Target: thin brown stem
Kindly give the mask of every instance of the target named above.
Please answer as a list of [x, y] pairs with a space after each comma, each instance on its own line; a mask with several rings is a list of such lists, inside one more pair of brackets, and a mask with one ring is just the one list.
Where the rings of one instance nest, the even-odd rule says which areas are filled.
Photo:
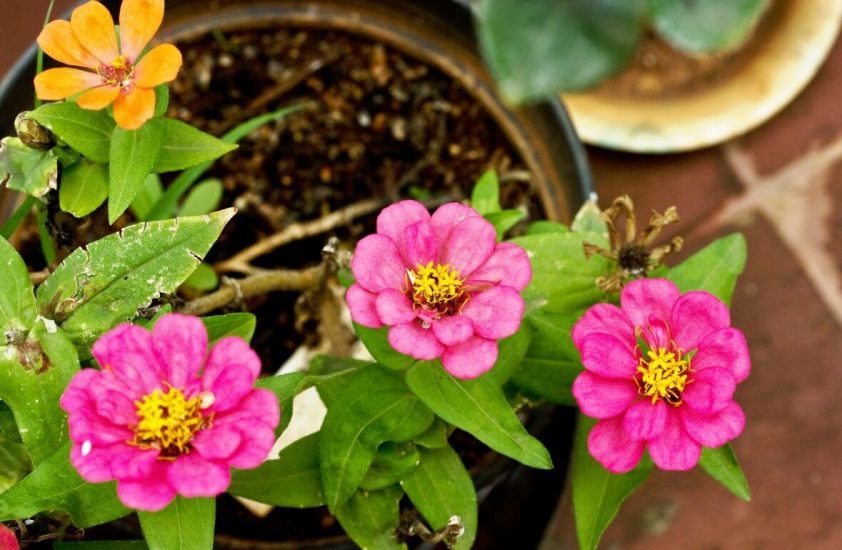
[[327, 232], [339, 226], [347, 224], [357, 218], [374, 212], [383, 206], [384, 201], [378, 198], [361, 201], [353, 204], [313, 221], [293, 224], [278, 232], [247, 247], [229, 259], [216, 263], [214, 267], [218, 273], [236, 272], [246, 274], [258, 272], [249, 262], [253, 259], [268, 253], [288, 243]]
[[203, 315], [241, 299], [280, 290], [291, 291], [298, 291], [306, 289], [318, 284], [322, 279], [325, 267], [321, 265], [300, 270], [289, 270], [283, 269], [262, 271], [241, 279], [224, 279], [224, 285], [214, 292], [187, 303], [180, 311], [186, 314]]

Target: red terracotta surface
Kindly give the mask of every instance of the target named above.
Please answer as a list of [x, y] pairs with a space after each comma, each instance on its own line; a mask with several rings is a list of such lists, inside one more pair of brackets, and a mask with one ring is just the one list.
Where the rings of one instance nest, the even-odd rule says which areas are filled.
[[[686, 253], [695, 251], [711, 238], [733, 231], [743, 231], [749, 241], [749, 262], [733, 301], [733, 324], [746, 332], [753, 353], [752, 376], [739, 388], [737, 397], [745, 409], [748, 421], [744, 435], [734, 444], [754, 493], [751, 504], [738, 501], [699, 470], [688, 474], [656, 472], [626, 504], [603, 540], [606, 548], [658, 549], [662, 548], [737, 549], [842, 548], [842, 397], [842, 289], [840, 283], [842, 216], [832, 208], [842, 199], [842, 168], [837, 159], [842, 158], [842, 47], [839, 43], [811, 85], [790, 106], [762, 127], [724, 146], [674, 156], [641, 156], [591, 149], [589, 153], [603, 204], [623, 192], [633, 196], [640, 213], [676, 204], [684, 221], [678, 231], [687, 238]], [[37, 35], [47, 0], [0, 0], [0, 21], [4, 22], [3, 46], [0, 50], [0, 75]], [[563, 547], [570, 537], [554, 532], [547, 540], [546, 549]], [[563, 509], [558, 525], [569, 526], [569, 510]], [[57, 12], [69, 8], [70, 0], [57, 0]]]

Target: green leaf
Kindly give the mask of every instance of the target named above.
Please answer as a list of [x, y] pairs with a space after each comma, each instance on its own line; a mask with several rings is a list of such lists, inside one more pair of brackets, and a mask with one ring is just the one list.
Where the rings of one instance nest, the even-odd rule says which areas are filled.
[[419, 464], [420, 458], [420, 453], [414, 444], [410, 442], [399, 443], [385, 442], [378, 449], [373, 461], [360, 485], [361, 489], [370, 491], [383, 489], [397, 483]]
[[476, 183], [472, 191], [471, 200], [471, 206], [483, 216], [500, 211], [501, 207], [499, 200], [499, 183], [496, 171], [492, 169], [485, 172]]
[[209, 342], [214, 342], [224, 337], [231, 336], [236, 336], [241, 338], [248, 342], [252, 339], [256, 326], [256, 318], [253, 314], [245, 312], [234, 313], [212, 316], [202, 317], [202, 321], [207, 329]]
[[157, 297], [172, 292], [190, 275], [213, 244], [227, 222], [235, 213], [234, 209], [227, 209], [211, 215], [137, 224], [90, 244], [84, 249], [78, 249], [68, 256], [38, 289], [36, 295], [40, 315], [56, 320], [77, 345], [88, 345], [101, 334], [117, 324], [133, 317], [138, 309], [146, 307]]
[[677, 49], [692, 53], [715, 53], [736, 49], [745, 42], [770, 4], [769, 0], [708, 0], [704, 1], [646, 0], [653, 27], [671, 45]]
[[114, 223], [117, 219], [130, 205], [143, 186], [146, 179], [152, 170], [163, 144], [165, 130], [163, 124], [164, 119], [153, 119], [136, 130], [114, 129], [110, 150], [108, 211], [109, 223]]
[[11, 426], [0, 426], [0, 493], [4, 492], [13, 486], [28, 474], [33, 468], [29, 453], [21, 441], [11, 410], [4, 403], [0, 402], [0, 411], [3, 423], [10, 422]]
[[42, 151], [29, 148], [17, 138], [6, 137], [0, 140], [0, 183], [5, 183], [9, 189], [20, 191], [35, 197], [40, 197], [56, 186], [58, 170], [58, 160], [52, 150]]
[[192, 274], [184, 281], [184, 286], [200, 291], [210, 291], [216, 289], [219, 285], [219, 277], [215, 270], [209, 265], [205, 263], [200, 263]]
[[398, 541], [395, 532], [399, 522], [399, 503], [404, 493], [397, 485], [378, 491], [361, 491], [356, 493], [344, 504], [335, 510], [334, 514], [346, 532], [359, 547], [368, 550], [381, 550], [406, 549], [406, 545]]
[[130, 204], [130, 208], [135, 216], [139, 221], [145, 221], [156, 201], [160, 198], [163, 193], [163, 188], [159, 176], [153, 173], [147, 176], [140, 190]]
[[437, 417], [431, 427], [426, 431], [413, 439], [413, 442], [417, 445], [430, 449], [436, 449], [444, 447], [448, 445], [448, 426]]
[[22, 333], [28, 330], [34, 323], [37, 316], [33, 288], [26, 265], [16, 250], [5, 239], [0, 238], [0, 291], [0, 328], [3, 332], [0, 336], [0, 343], [9, 342], [10, 336], [14, 339], [16, 333]]
[[357, 335], [371, 355], [379, 364], [394, 370], [402, 370], [407, 368], [417, 361], [411, 357], [394, 350], [388, 341], [388, 328], [373, 329], [354, 323], [354, 329]]
[[601, 216], [601, 211], [595, 199], [591, 199], [584, 202], [576, 214], [570, 228], [572, 231], [581, 233], [588, 232], [599, 235], [600, 241], [599, 245], [603, 243], [607, 244], [608, 236], [608, 228]]
[[52, 326], [53, 333], [39, 323], [25, 341], [0, 348], [0, 397], [12, 410], [22, 438], [36, 466], [52, 455], [67, 440], [66, 416], [59, 406], [59, 400], [70, 380], [79, 369], [79, 362], [75, 348], [62, 332]]
[[552, 463], [549, 454], [542, 444], [525, 430], [507, 401], [502, 391], [492, 380], [482, 377], [472, 380], [456, 380], [444, 370], [438, 361], [417, 362], [407, 373], [406, 382], [416, 396], [445, 421], [469, 433], [496, 451], [529, 466], [545, 469], [552, 468]]
[[169, 105], [169, 87], [165, 84], [155, 87], [156, 101], [154, 117], [161, 117], [165, 115]]
[[131, 512], [121, 504], [116, 494], [116, 483], [91, 484], [83, 480], [69, 461], [70, 445], [69, 441], [38, 466], [26, 477], [16, 485], [0, 495], [0, 521], [27, 518], [44, 511], [63, 510], [69, 514], [74, 525], [81, 528], [86, 528], [101, 524], [127, 515]]
[[[187, 191], [202, 175], [212, 165], [212, 161], [207, 161], [187, 169], [172, 182], [149, 213], [147, 220], [164, 219], [170, 216], [176, 211], [179, 200]], [[301, 109], [304, 105], [296, 105], [274, 111], [251, 119], [239, 125], [228, 132], [220, 139], [224, 142], [230, 144], [235, 144], [253, 131], [267, 123], [277, 120], [291, 113]]]
[[321, 506], [325, 504], [319, 467], [319, 432], [296, 441], [281, 451], [278, 459], [266, 461], [258, 468], [246, 471], [235, 471], [228, 492], [235, 495], [276, 506], [296, 508], [304, 508]]
[[453, 547], [457, 550], [471, 548], [476, 536], [477, 526], [477, 497], [473, 482], [458, 455], [450, 446], [433, 450], [421, 449], [421, 462], [400, 482], [412, 502], [428, 522], [433, 529], [440, 529], [446, 526], [451, 516], [458, 516], [465, 530]]
[[214, 541], [214, 528], [216, 512], [215, 498], [187, 498], [177, 495], [170, 505], [158, 512], [137, 511], [146, 542], [151, 550], [193, 550], [212, 549]]
[[479, 42], [484, 57], [497, 79], [503, 96], [510, 101], [518, 103], [556, 96], [560, 91], [583, 89], [618, 71], [630, 60], [642, 33], [642, 12], [640, 2], [624, 0], [484, 0], [476, 5], [475, 17]]
[[727, 444], [721, 447], [713, 449], [703, 447], [699, 464], [707, 473], [740, 499], [750, 502], [751, 498], [749, 486], [740, 466], [736, 456], [730, 444]]
[[217, 209], [223, 195], [223, 189], [222, 182], [218, 179], [206, 179], [195, 186], [189, 193], [179, 211], [179, 214], [183, 216], [192, 215], [200, 215], [205, 214]]
[[515, 226], [519, 222], [526, 217], [526, 213], [524, 211], [517, 209], [509, 209], [487, 214], [483, 217], [494, 226], [497, 233], [498, 240], [503, 238], [506, 232]]
[[71, 213], [75, 217], [80, 218], [91, 213], [104, 202], [108, 194], [108, 169], [107, 165], [89, 161], [82, 158], [80, 161], [63, 170], [59, 192], [60, 207], [63, 211]]
[[526, 235], [535, 235], [547, 233], [566, 233], [570, 231], [568, 227], [560, 223], [544, 220], [539, 220], [530, 224], [526, 232]]
[[433, 414], [409, 390], [399, 376], [385, 369], [372, 366], [359, 371], [343, 389], [336, 402], [328, 404], [328, 410], [321, 429], [321, 463], [323, 487], [328, 505], [333, 510], [353, 495], [373, 461], [378, 447], [386, 441], [405, 442], [425, 432], [433, 423]]
[[674, 282], [683, 293], [693, 290], [704, 290], [713, 294], [727, 304], [730, 304], [737, 279], [744, 269], [747, 256], [747, 248], [745, 239], [742, 234], [734, 233], [715, 241], [680, 264], [667, 271], [666, 277]]
[[601, 300], [605, 295], [595, 284], [596, 277], [609, 274], [611, 263], [598, 255], [585, 260], [582, 241], [598, 242], [600, 235], [592, 232], [571, 232], [569, 233], [548, 233], [518, 237], [510, 241], [521, 246], [529, 253], [532, 267], [533, 279], [521, 294], [527, 303], [527, 310], [541, 308], [546, 312], [567, 313], [579, 310]]
[[28, 114], [28, 118], [35, 120], [50, 130], [57, 136], [75, 150], [94, 162], [104, 163], [109, 162], [112, 133], [115, 128], [115, 123], [105, 110], [97, 111], [86, 110], [81, 108], [74, 102], [59, 102], [42, 105]]
[[587, 446], [587, 436], [596, 422], [580, 415], [576, 433], [571, 470], [573, 493], [573, 503], [577, 534], [580, 546], [584, 550], [595, 550], [605, 530], [616, 515], [621, 505], [648, 476], [651, 470], [651, 462], [645, 458], [637, 468], [628, 473], [620, 475], [613, 474], [603, 468], [589, 453]]
[[498, 342], [498, 356], [494, 366], [484, 377], [496, 385], [501, 386], [506, 383], [519, 368], [522, 361], [530, 345], [533, 335], [532, 329], [528, 325], [523, 324], [516, 334], [509, 337]]
[[237, 148], [235, 144], [225, 142], [190, 125], [175, 119], [163, 118], [158, 121], [162, 126], [165, 133], [164, 141], [154, 165], [154, 171], [158, 173], [182, 170], [217, 158]]

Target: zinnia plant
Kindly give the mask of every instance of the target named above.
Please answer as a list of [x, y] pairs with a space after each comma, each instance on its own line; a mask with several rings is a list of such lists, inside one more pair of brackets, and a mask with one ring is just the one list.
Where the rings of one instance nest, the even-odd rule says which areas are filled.
[[[202, 262], [237, 209], [217, 209], [223, 185], [216, 181], [216, 199], [188, 205], [180, 197], [209, 183], [194, 185], [207, 166], [253, 130], [291, 110], [272, 112], [244, 122], [219, 139], [168, 117], [168, 82], [176, 78], [182, 58], [173, 45], [148, 46], [163, 19], [163, 0], [125, 0], [117, 29], [104, 6], [94, 1], [78, 6], [68, 21], [49, 22], [38, 39], [45, 53], [66, 66], [37, 74], [34, 84], [44, 103], [16, 119], [17, 136], [1, 140], [0, 171], [8, 188], [28, 195], [0, 232], [0, 491], [0, 541], [9, 546], [44, 539], [27, 532], [27, 525], [50, 526], [49, 539], [83, 535], [79, 531], [136, 513], [150, 549], [210, 549], [214, 545], [216, 497], [224, 493], [279, 508], [325, 508], [356, 544], [369, 548], [405, 548], [413, 537], [459, 549], [470, 548], [478, 534], [477, 470], [504, 457], [534, 468], [551, 469], [555, 458], [526, 427], [557, 405], [576, 404], [580, 410], [570, 472], [580, 545], [592, 550], [621, 503], [653, 469], [688, 470], [699, 465], [740, 498], [749, 499], [749, 488], [730, 445], [747, 423], [734, 395], [751, 368], [746, 339], [731, 323], [728, 304], [746, 259], [743, 237], [728, 235], [671, 268], [661, 262], [682, 240], [649, 250], [660, 228], [679, 219], [672, 206], [635, 239], [633, 218], [622, 240], [613, 223], [620, 212], [632, 219], [631, 199], [622, 196], [605, 213], [589, 200], [569, 225], [530, 217], [527, 207], [502, 209], [500, 184], [493, 170], [479, 178], [469, 200], [400, 200], [360, 223], [284, 228], [277, 242], [297, 232], [310, 238], [336, 228], [317, 265], [297, 270], [263, 268], [245, 262], [264, 241], [212, 266]], [[258, 317], [244, 310], [273, 290], [305, 290], [297, 308], [319, 305], [324, 339], [336, 357], [302, 347], [285, 366], [262, 364], [250, 343]], [[56, 251], [47, 221], [57, 208], [84, 219], [106, 202], [97, 238]], [[47, 269], [32, 272], [9, 240], [33, 209]], [[301, 393], [322, 404], [296, 418]], [[210, 272], [212, 292], [199, 293], [191, 281]], [[317, 425], [288, 430], [303, 417], [316, 417]], [[214, 270], [246, 276], [219, 280]]]
[[187, 497], [212, 497], [224, 492], [230, 484], [230, 468], [248, 469], [257, 467], [265, 460], [275, 440], [275, 429], [279, 421], [277, 397], [270, 391], [252, 387], [260, 371], [260, 360], [248, 344], [238, 337], [222, 338], [208, 350], [207, 330], [199, 318], [168, 313], [158, 320], [151, 331], [131, 324], [121, 324], [100, 337], [91, 350], [102, 369], [84, 369], [76, 374], [61, 398], [61, 406], [67, 412], [72, 446], [71, 461], [84, 479], [92, 483], [118, 480], [117, 492], [124, 505], [138, 510], [157, 511], [167, 506], [177, 494]]

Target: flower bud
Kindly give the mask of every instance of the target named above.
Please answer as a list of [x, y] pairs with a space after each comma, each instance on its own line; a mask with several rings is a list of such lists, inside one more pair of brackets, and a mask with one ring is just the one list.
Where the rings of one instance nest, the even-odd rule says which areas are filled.
[[27, 118], [29, 111], [25, 111], [18, 114], [14, 124], [17, 135], [25, 145], [33, 149], [40, 150], [45, 150], [49, 149], [55, 145], [55, 140], [52, 132], [33, 119]]

